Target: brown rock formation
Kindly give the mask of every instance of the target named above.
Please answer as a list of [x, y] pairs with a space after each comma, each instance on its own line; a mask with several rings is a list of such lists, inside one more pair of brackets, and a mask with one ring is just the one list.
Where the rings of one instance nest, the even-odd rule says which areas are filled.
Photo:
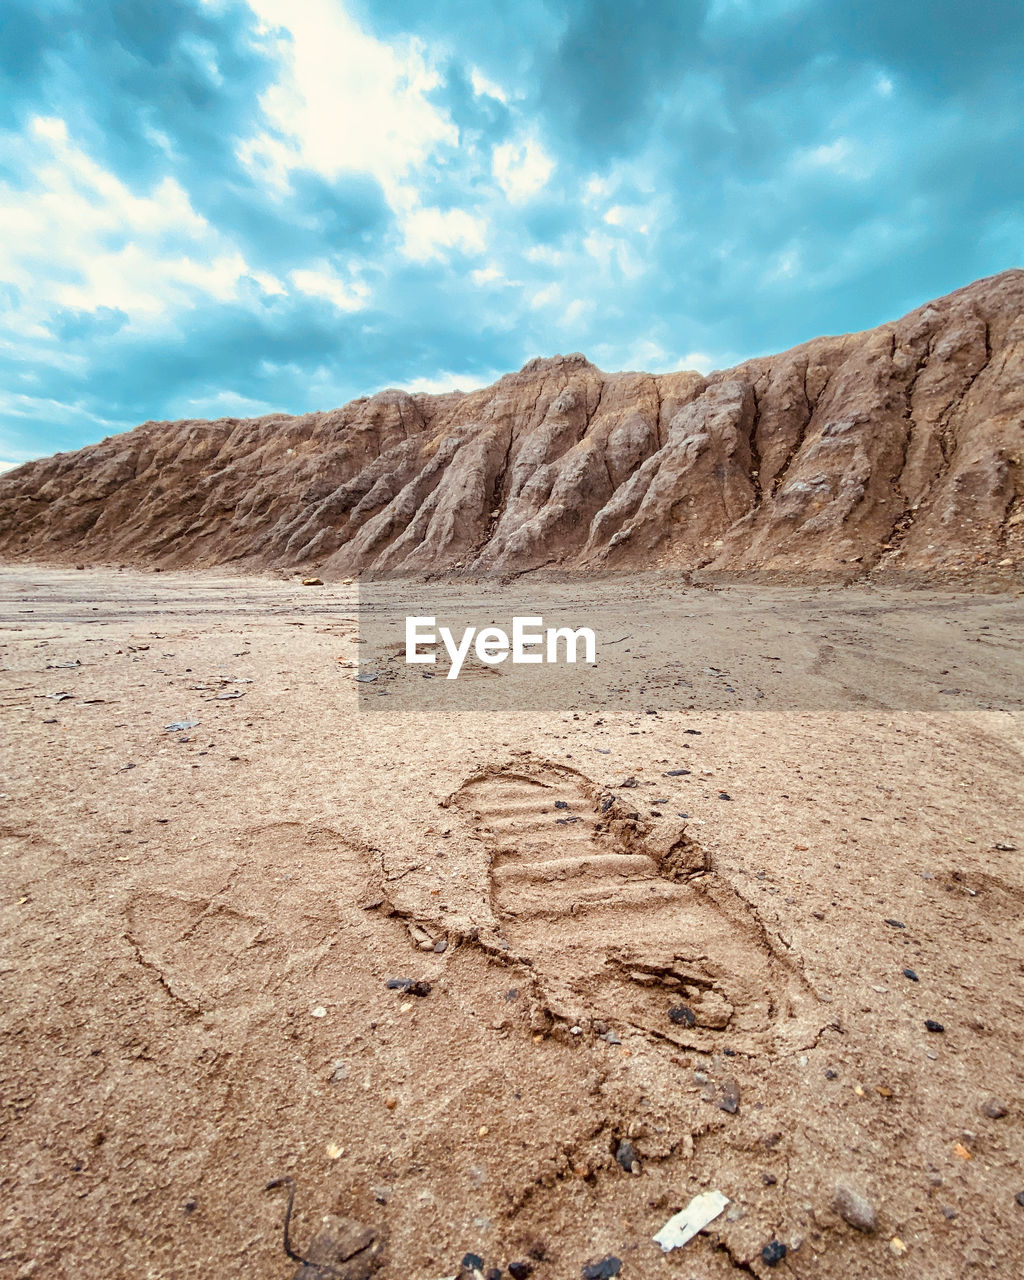
[[331, 412], [241, 420], [152, 422], [84, 449], [24, 465], [0, 478], [0, 552], [10, 558], [95, 559], [172, 566], [242, 563], [253, 567], [314, 565], [334, 575], [372, 567], [416, 573], [453, 569], [512, 572], [548, 565], [786, 570], [1024, 566], [1024, 270], [975, 283], [873, 331], [819, 340], [712, 375], [603, 374], [580, 355], [535, 360], [483, 391], [432, 396], [388, 390]]

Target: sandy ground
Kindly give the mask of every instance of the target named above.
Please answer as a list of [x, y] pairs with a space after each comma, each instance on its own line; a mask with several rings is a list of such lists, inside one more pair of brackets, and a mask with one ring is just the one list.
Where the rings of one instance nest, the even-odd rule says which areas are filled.
[[[502, 677], [469, 673], [458, 702], [444, 702], [446, 681], [412, 676], [358, 621], [356, 587], [304, 588], [282, 580], [15, 568], [2, 571], [0, 850], [2, 857], [2, 1071], [0, 1277], [292, 1277], [299, 1266], [282, 1249], [285, 1190], [266, 1183], [293, 1179], [292, 1249], [320, 1260], [304, 1276], [450, 1277], [468, 1252], [490, 1267], [559, 1280], [612, 1256], [625, 1277], [1018, 1275], [1024, 1273], [1021, 1034], [1024, 1029], [1024, 731], [1021, 599], [851, 590], [647, 589], [642, 582], [537, 587], [551, 608], [602, 609], [597, 669], [565, 669], [501, 702]], [[664, 1257], [650, 1236], [695, 1195], [715, 1188], [731, 1202], [702, 1235]], [[473, 605], [467, 589], [387, 586], [391, 612]], [[836, 1206], [837, 1185], [869, 1200], [875, 1230], [853, 1227]], [[427, 995], [385, 985], [398, 977], [431, 984]]]

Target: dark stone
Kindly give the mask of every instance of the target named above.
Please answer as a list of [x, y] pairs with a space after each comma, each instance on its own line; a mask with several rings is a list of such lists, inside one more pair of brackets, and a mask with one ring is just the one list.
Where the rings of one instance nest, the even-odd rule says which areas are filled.
[[1016, 1194], [1015, 1199], [1016, 1202], [1019, 1206], [1024, 1207], [1024, 1191], [1021, 1191]]
[[838, 1078], [838, 1072], [831, 1068], [827, 1068], [824, 1073], [826, 1079], [833, 1080]]
[[903, 973], [905, 977], [914, 982], [918, 982], [919, 978], [916, 972], [911, 968], [904, 968]]
[[395, 978], [386, 980], [386, 988], [421, 997], [429, 995], [432, 989], [431, 984], [424, 980], [414, 980], [410, 978]]
[[635, 777], [631, 776], [622, 781], [619, 785], [620, 788], [635, 788], [640, 785], [638, 781]]
[[930, 1019], [926, 1019], [924, 1023], [925, 1027], [929, 1032], [938, 1033], [944, 1032], [945, 1028], [944, 1025], [937, 1021]]
[[524, 1260], [512, 1262], [508, 1266], [509, 1274], [513, 1280], [527, 1280], [533, 1270], [533, 1265], [529, 1261]]
[[772, 1240], [761, 1250], [761, 1258], [765, 1265], [771, 1268], [775, 1267], [786, 1257], [787, 1251], [787, 1246], [783, 1243], [776, 1240]]
[[981, 1110], [986, 1117], [992, 1119], [1000, 1119], [1005, 1117], [1008, 1113], [1008, 1105], [1002, 1100], [996, 1097], [989, 1097], [982, 1105]]
[[556, 800], [554, 803], [554, 807], [560, 810], [564, 810], [569, 808], [568, 802], [561, 800]]
[[773, 1174], [766, 1172], [761, 1174], [762, 1181], [765, 1186], [772, 1186], [777, 1184], [777, 1177]]
[[721, 1082], [721, 1096], [717, 1103], [718, 1108], [730, 1114], [735, 1114], [738, 1109], [740, 1101], [740, 1090], [737, 1082], [734, 1078], [728, 1077]]
[[700, 736], [703, 732], [695, 729], [687, 729], [683, 732], [690, 735]]
[[718, 795], [720, 799], [728, 801], [732, 800], [731, 795], [725, 791], [719, 791]]
[[582, 1272], [583, 1280], [607, 1280], [618, 1275], [621, 1270], [621, 1259], [612, 1255], [608, 1255], [598, 1261], [584, 1266]]
[[382, 1264], [385, 1241], [383, 1233], [356, 1221], [334, 1215], [326, 1215], [322, 1220], [321, 1229], [309, 1244], [305, 1263], [294, 1273], [293, 1280], [319, 1280], [328, 1274], [334, 1280], [368, 1280]]
[[663, 776], [672, 777], [685, 776], [690, 775], [692, 771], [685, 769], [674, 769], [676, 770], [667, 771]]
[[696, 1024], [696, 1018], [692, 1009], [684, 1005], [670, 1007], [668, 1014], [670, 1021], [677, 1025], [683, 1025], [693, 1028]]
[[615, 1158], [620, 1167], [627, 1172], [631, 1173], [640, 1171], [640, 1164], [638, 1154], [632, 1143], [624, 1139], [619, 1142], [616, 1152]]
[[905, 929], [906, 927], [904, 923], [898, 920], [890, 918], [886, 918], [884, 922], [891, 927], [898, 929]]
[[468, 1253], [463, 1257], [461, 1266], [469, 1271], [476, 1270], [482, 1271], [484, 1264], [483, 1258], [472, 1253]]

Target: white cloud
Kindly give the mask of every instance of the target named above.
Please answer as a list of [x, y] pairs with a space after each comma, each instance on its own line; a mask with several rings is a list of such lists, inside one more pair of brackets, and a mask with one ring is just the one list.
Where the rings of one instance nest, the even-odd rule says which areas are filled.
[[705, 352], [693, 351], [683, 356], [675, 365], [671, 371], [689, 371], [694, 370], [705, 375], [709, 373], [716, 368], [728, 367], [728, 364], [724, 364]]
[[426, 94], [441, 82], [438, 73], [428, 65], [421, 45], [411, 41], [401, 48], [381, 42], [364, 33], [339, 4], [328, 0], [249, 0], [250, 7], [268, 28], [280, 30], [281, 78], [262, 96], [261, 105], [278, 136], [259, 134], [243, 149], [242, 156], [249, 166], [283, 184], [294, 167], [313, 170], [332, 180], [344, 172], [368, 173], [379, 181], [392, 204], [402, 204], [398, 190], [409, 171], [424, 162], [438, 144], [457, 144], [458, 132], [446, 114], [428, 100]]
[[466, 253], [483, 253], [486, 249], [486, 228], [483, 220], [464, 211], [456, 209], [444, 211], [436, 208], [418, 208], [407, 213], [404, 222], [405, 242], [403, 248], [405, 255], [416, 261], [447, 258], [446, 250], [458, 249]]
[[222, 417], [259, 417], [276, 412], [280, 412], [280, 406], [264, 401], [255, 400], [238, 392], [227, 390], [223, 390], [213, 394], [184, 401], [182, 407], [173, 411], [189, 416], [209, 418], [214, 419]]
[[492, 171], [495, 178], [509, 199], [516, 202], [523, 201], [538, 193], [547, 183], [554, 171], [554, 162], [539, 142], [532, 137], [518, 141], [511, 141], [494, 147], [492, 159]]
[[595, 231], [587, 235], [583, 241], [583, 246], [588, 255], [607, 273], [614, 267], [626, 278], [631, 280], [637, 278], [645, 271], [645, 263], [632, 247], [620, 239]]
[[607, 197], [611, 192], [613, 185], [609, 179], [593, 176], [585, 183], [584, 192], [586, 200], [590, 203], [594, 203]]
[[239, 251], [193, 209], [186, 193], [174, 179], [166, 178], [141, 195], [94, 161], [70, 137], [64, 120], [37, 116], [17, 148], [17, 163], [24, 185], [16, 189], [0, 183], [0, 277], [17, 290], [21, 304], [4, 309], [0, 327], [7, 336], [20, 342], [46, 341], [52, 313], [61, 307], [90, 311], [103, 307], [125, 311], [135, 322], [161, 316], [205, 296], [224, 301], [237, 297], [240, 282], [252, 273]]
[[801, 249], [798, 245], [789, 245], [771, 257], [762, 278], [765, 283], [771, 283], [794, 278], [801, 272], [803, 264]]
[[563, 314], [562, 321], [563, 325], [568, 327], [578, 322], [586, 313], [588, 309], [588, 305], [584, 300], [578, 299], [574, 299], [566, 308]]
[[360, 280], [346, 282], [336, 275], [327, 263], [319, 263], [315, 268], [293, 270], [289, 277], [296, 288], [307, 295], [327, 299], [339, 310], [345, 312], [358, 311], [366, 306], [370, 291], [368, 286]]
[[649, 215], [647, 210], [640, 206], [632, 206], [614, 205], [608, 209], [604, 216], [604, 222], [608, 225], [636, 232], [642, 235], [648, 235], [650, 231]]
[[468, 374], [459, 374], [447, 372], [432, 378], [422, 377], [406, 384], [405, 389], [411, 394], [424, 393], [437, 395], [457, 390], [469, 392], [487, 386], [497, 380], [500, 375], [496, 371], [483, 376]]
[[869, 178], [876, 171], [877, 163], [863, 145], [843, 136], [830, 143], [798, 151], [792, 160], [792, 167], [803, 171], [824, 170], [859, 181]]
[[568, 255], [564, 252], [547, 245], [537, 245], [529, 248], [523, 253], [524, 258], [529, 262], [556, 268], [560, 268], [566, 263]]
[[667, 354], [662, 346], [650, 339], [640, 339], [627, 348], [625, 359], [626, 367], [641, 370], [653, 370], [662, 365], [667, 358]]
[[471, 70], [471, 83], [475, 96], [489, 96], [504, 104], [508, 102], [508, 96], [504, 90], [483, 75], [476, 67]]
[[13, 469], [20, 465], [21, 463], [0, 459], [0, 473]]
[[537, 310], [550, 305], [558, 300], [561, 291], [558, 283], [552, 283], [535, 292], [529, 299], [529, 304], [532, 309]]

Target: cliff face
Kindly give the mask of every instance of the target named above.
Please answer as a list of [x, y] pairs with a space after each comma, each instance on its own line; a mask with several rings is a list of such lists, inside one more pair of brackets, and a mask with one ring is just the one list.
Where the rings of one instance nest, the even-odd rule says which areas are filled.
[[942, 569], [983, 564], [1024, 567], [1024, 270], [978, 282], [873, 331], [815, 341], [714, 374], [604, 374], [579, 355], [532, 361], [485, 390], [432, 397], [389, 390], [329, 413], [147, 424], [82, 450], [27, 464], [0, 477], [0, 552], [9, 558], [94, 559], [161, 565], [317, 566], [331, 574], [368, 568], [418, 572], [452, 569], [511, 572], [545, 566], [753, 569]]

